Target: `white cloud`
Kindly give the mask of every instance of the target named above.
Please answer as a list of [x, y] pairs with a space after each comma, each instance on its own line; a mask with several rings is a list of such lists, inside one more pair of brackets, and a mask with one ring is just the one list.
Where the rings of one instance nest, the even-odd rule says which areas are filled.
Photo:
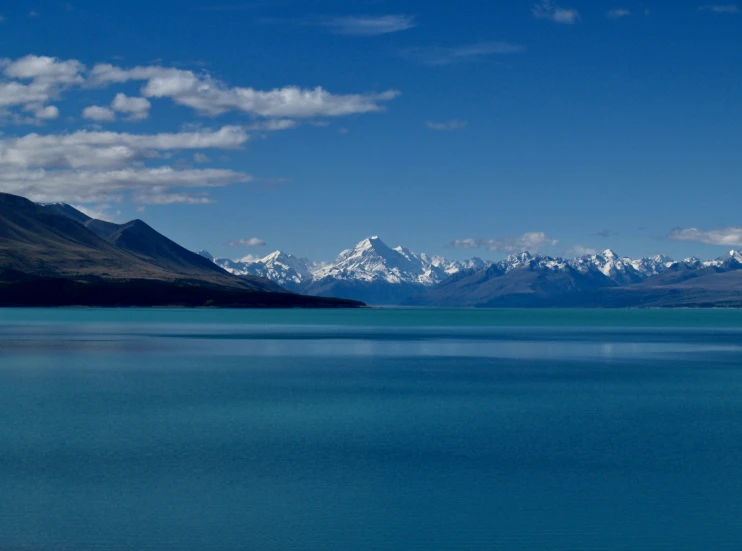
[[430, 121], [426, 122], [426, 126], [430, 129], [440, 131], [449, 131], [461, 129], [466, 128], [467, 124], [467, 121], [454, 119], [447, 122], [432, 122]]
[[576, 9], [559, 7], [551, 0], [544, 0], [535, 5], [532, 10], [533, 15], [537, 18], [548, 19], [554, 22], [562, 24], [575, 24], [580, 18], [580, 14]]
[[114, 121], [116, 118], [115, 112], [107, 107], [97, 106], [93, 105], [85, 108], [82, 112], [82, 117], [86, 119], [93, 120], [97, 122], [107, 122]]
[[39, 135], [34, 133], [18, 138], [0, 139], [0, 190], [25, 196], [37, 201], [59, 201], [88, 203], [117, 202], [127, 197], [134, 202], [156, 204], [185, 203], [206, 203], [212, 201], [200, 190], [251, 181], [253, 176], [240, 172], [215, 169], [199, 169], [177, 170], [171, 166], [149, 167], [142, 165], [146, 161], [156, 159], [173, 151], [201, 149], [234, 149], [246, 142], [249, 137], [241, 127], [226, 126], [218, 130], [200, 130], [191, 132], [148, 134], [136, 134], [94, 131], [80, 131], [68, 134]]
[[507, 42], [483, 42], [474, 44], [451, 47], [414, 48], [401, 51], [402, 56], [413, 60], [425, 65], [440, 66], [475, 60], [486, 56], [514, 54], [525, 52], [525, 47], [521, 45]]
[[592, 255], [597, 254], [598, 251], [596, 249], [585, 247], [579, 244], [575, 244], [575, 245], [565, 251], [565, 255], [572, 257], [587, 255]]
[[267, 244], [264, 240], [254, 237], [250, 238], [246, 238], [233, 240], [227, 243], [228, 246], [245, 246], [249, 247], [256, 246], [264, 246]]
[[37, 119], [44, 120], [50, 120], [55, 119], [59, 117], [59, 109], [55, 106], [51, 105], [47, 106], [39, 107], [34, 110], [34, 114]]
[[[0, 68], [4, 77], [11, 80], [0, 81], [0, 109], [20, 105], [35, 105], [39, 107], [49, 100], [59, 98], [62, 91], [71, 86], [81, 84], [84, 80], [82, 74], [85, 68], [83, 64], [75, 60], [63, 61], [53, 57], [28, 55], [16, 60], [4, 58], [0, 59]], [[26, 122], [25, 118], [18, 121]]]
[[262, 121], [246, 126], [247, 130], [264, 131], [279, 131], [294, 128], [299, 124], [295, 121], [290, 119], [269, 119], [271, 120]]
[[84, 79], [82, 75], [85, 69], [84, 65], [76, 60], [62, 61], [55, 57], [28, 55], [13, 61], [4, 58], [0, 64], [5, 66], [3, 73], [8, 77], [19, 79], [30, 79], [35, 82], [49, 85], [56, 84], [70, 85], [82, 83]]
[[373, 36], [397, 32], [409, 29], [416, 26], [415, 18], [407, 15], [384, 15], [382, 16], [347, 16], [335, 17], [323, 20], [320, 24], [329, 28], [334, 32], [340, 34], [360, 36]]
[[514, 252], [526, 250], [535, 251], [544, 246], [554, 246], [559, 242], [542, 232], [528, 232], [519, 237], [513, 237], [498, 239], [474, 239], [470, 238], [455, 240], [448, 246], [454, 248], [471, 249], [484, 248], [493, 252]]
[[137, 134], [91, 131], [80, 131], [69, 134], [40, 135], [34, 133], [18, 138], [0, 139], [0, 168], [12, 167], [27, 168], [85, 168], [118, 167], [133, 162], [157, 157], [159, 151], [171, 151], [183, 149], [236, 149], [247, 141], [248, 137], [242, 127], [226, 126], [216, 131], [208, 130], [192, 132], [149, 134]]
[[607, 12], [606, 16], [610, 19], [619, 19], [633, 15], [631, 11], [627, 9], [612, 9]]
[[708, 244], [730, 246], [742, 246], [742, 226], [733, 226], [714, 230], [704, 231], [694, 228], [683, 229], [679, 228], [673, 230], [667, 238], [678, 241], [693, 241]]
[[0, 83], [0, 108], [31, 103], [41, 103], [45, 102], [55, 95], [48, 85], [31, 84], [27, 85], [16, 82]]
[[127, 168], [114, 170], [78, 169], [47, 170], [43, 169], [27, 170], [0, 170], [0, 191], [22, 195], [34, 201], [45, 202], [96, 203], [120, 202], [128, 195], [133, 202], [146, 204], [199, 203], [212, 202], [199, 190], [252, 181], [252, 176], [231, 170], [207, 169], [176, 170], [170, 167], [152, 168]]
[[699, 7], [699, 11], [709, 11], [714, 13], [725, 14], [736, 14], [740, 13], [740, 9], [736, 5], [732, 4], [726, 5], [705, 5]]
[[474, 249], [481, 248], [481, 240], [477, 240], [472, 238], [466, 238], [464, 239], [458, 239], [453, 241], [449, 246], [450, 248], [467, 249]]
[[322, 116], [340, 116], [373, 112], [382, 110], [381, 102], [392, 100], [399, 95], [398, 91], [391, 90], [376, 94], [360, 94], [334, 95], [319, 87], [308, 89], [292, 86], [266, 91], [240, 87], [231, 87], [204, 73], [197, 75], [191, 71], [157, 66], [141, 66], [130, 69], [124, 69], [108, 64], [97, 64], [92, 71], [92, 81], [101, 85], [131, 81], [146, 81], [141, 95], [151, 98], [171, 98], [175, 103], [190, 107], [202, 114], [214, 116], [231, 111], [240, 111], [263, 117], [291, 117], [304, 118]]
[[111, 104], [111, 108], [116, 111], [128, 114], [127, 120], [139, 121], [145, 119], [149, 116], [149, 111], [151, 104], [146, 98], [138, 97], [131, 97], [119, 92], [115, 97]]
[[59, 118], [59, 107], [47, 103], [76, 87], [88, 85], [108, 86], [133, 81], [142, 81], [141, 97], [116, 93], [110, 105], [90, 105], [81, 112], [84, 118], [100, 122], [114, 120], [118, 117], [139, 121], [149, 116], [152, 98], [169, 98], [178, 105], [188, 106], [203, 114], [216, 115], [230, 111], [243, 112], [260, 119], [243, 126], [227, 126], [212, 130], [193, 126], [175, 133], [140, 134], [82, 130], [51, 134], [32, 133], [15, 137], [0, 136], [0, 191], [24, 195], [36, 201], [63, 201], [84, 204], [111, 204], [126, 200], [141, 204], [204, 203], [213, 202], [207, 193], [210, 188], [253, 181], [252, 176], [240, 171], [212, 169], [193, 169], [183, 163], [182, 150], [191, 150], [194, 164], [212, 162], [204, 149], [233, 150], [241, 148], [249, 139], [248, 131], [275, 131], [296, 127], [300, 118], [330, 117], [380, 111], [383, 103], [397, 97], [399, 93], [393, 90], [376, 94], [332, 94], [320, 87], [308, 89], [291, 86], [264, 91], [230, 86], [214, 79], [206, 73], [156, 66], [147, 66], [124, 69], [111, 65], [97, 65], [89, 72], [81, 62], [46, 56], [28, 55], [18, 59], [0, 59], [0, 118], [4, 121], [40, 125], [42, 121]]

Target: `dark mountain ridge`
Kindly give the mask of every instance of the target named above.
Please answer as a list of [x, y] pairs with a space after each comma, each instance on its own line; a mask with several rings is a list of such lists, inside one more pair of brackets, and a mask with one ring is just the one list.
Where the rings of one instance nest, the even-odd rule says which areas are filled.
[[287, 307], [291, 306], [336, 307], [360, 306], [359, 302], [299, 296], [288, 292], [272, 281], [256, 276], [234, 276], [206, 259], [184, 248], [156, 231], [141, 220], [118, 224], [93, 219], [66, 204], [40, 205], [16, 195], [0, 193], [0, 305], [131, 305], [234, 306]]

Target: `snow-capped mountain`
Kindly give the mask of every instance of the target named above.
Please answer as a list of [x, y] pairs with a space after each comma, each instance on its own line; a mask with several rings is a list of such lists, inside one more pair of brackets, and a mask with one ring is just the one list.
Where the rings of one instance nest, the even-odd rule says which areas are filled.
[[297, 286], [308, 280], [312, 280], [312, 274], [310, 270], [311, 262], [306, 259], [300, 258], [280, 251], [276, 251], [260, 259], [255, 259], [247, 257], [239, 260], [221, 259], [215, 259], [206, 251], [198, 251], [200, 255], [210, 259], [230, 273], [237, 275], [253, 275], [267, 278], [290, 290], [295, 290]]
[[673, 259], [666, 255], [660, 254], [649, 257], [633, 260], [627, 258], [623, 259], [629, 263], [635, 270], [645, 277], [649, 277], [663, 272], [676, 262]]
[[476, 257], [465, 261], [449, 261], [442, 257], [416, 253], [402, 246], [390, 248], [377, 236], [373, 236], [340, 253], [333, 262], [318, 263], [279, 251], [258, 259], [247, 257], [238, 260], [215, 259], [206, 251], [199, 251], [200, 255], [211, 260], [233, 274], [266, 277], [292, 291], [300, 293], [356, 299], [372, 304], [398, 304], [407, 302], [411, 297], [424, 295], [430, 291], [448, 285], [446, 304], [456, 304], [453, 289], [458, 292], [464, 285], [471, 296], [471, 304], [476, 304], [488, 292], [537, 292], [544, 296], [562, 293], [586, 292], [596, 289], [637, 285], [647, 281], [663, 285], [667, 282], [677, 282], [705, 270], [736, 270], [742, 268], [742, 253], [732, 250], [728, 256], [706, 262], [692, 257], [678, 262], [663, 254], [637, 259], [622, 257], [610, 249], [598, 254], [585, 255], [567, 259], [525, 251], [511, 255], [499, 262], [489, 262]]
[[342, 251], [334, 262], [313, 271], [311, 281], [307, 281], [302, 287], [305, 292], [322, 296], [352, 296], [371, 304], [396, 304], [413, 295], [421, 293], [467, 267], [483, 268], [487, 264], [482, 260], [477, 258], [464, 262], [450, 262], [441, 257], [429, 257], [423, 254], [417, 254], [404, 247], [389, 248], [377, 235], [360, 241], [354, 248]]
[[352, 248], [342, 251], [334, 261], [329, 263], [319, 263], [278, 251], [259, 259], [248, 257], [237, 260], [221, 258], [214, 259], [207, 251], [199, 251], [200, 255], [211, 260], [229, 272], [238, 275], [255, 275], [268, 278], [292, 291], [325, 296], [354, 296], [373, 304], [397, 302], [406, 297], [424, 290], [441, 282], [453, 274], [463, 270], [484, 268], [489, 264], [477, 257], [463, 261], [449, 261], [439, 256], [430, 257], [424, 254], [417, 254], [404, 247], [389, 248], [377, 235], [362, 241]]
[[[600, 272], [611, 280], [620, 285], [627, 285], [640, 282], [647, 277], [644, 273], [640, 272], [634, 265], [631, 259], [619, 257], [614, 251], [607, 249], [603, 253], [590, 255], [585, 255], [577, 257], [569, 261], [569, 265], [582, 273], [593, 268], [597, 268]], [[642, 260], [637, 263], [643, 265]], [[648, 265], [652, 262], [646, 262]]]
[[416, 254], [406, 248], [400, 246], [393, 249], [384, 244], [377, 235], [360, 241], [354, 248], [342, 251], [335, 261], [317, 270], [313, 274], [315, 280], [330, 278], [361, 281], [383, 281], [394, 284], [401, 282], [425, 285], [434, 285], [442, 281], [452, 274], [469, 267], [484, 267], [487, 263], [477, 257], [464, 262], [449, 261], [437, 256], [430, 258], [424, 254]]

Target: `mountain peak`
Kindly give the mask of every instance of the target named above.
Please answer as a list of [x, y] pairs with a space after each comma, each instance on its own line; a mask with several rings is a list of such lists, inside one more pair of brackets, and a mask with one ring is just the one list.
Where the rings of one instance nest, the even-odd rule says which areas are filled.
[[358, 249], [374, 248], [380, 246], [387, 247], [386, 245], [378, 236], [374, 235], [363, 240], [357, 244], [355, 248]]
[[198, 251], [195, 253], [209, 260], [213, 261], [215, 259], [214, 258], [207, 250], [203, 249]]
[[268, 255], [261, 259], [260, 260], [261, 262], [265, 262], [274, 261], [282, 257], [286, 257], [286, 254], [279, 250], [276, 250]]
[[601, 253], [603, 257], [614, 259], [618, 258], [618, 255], [611, 249], [606, 249]]

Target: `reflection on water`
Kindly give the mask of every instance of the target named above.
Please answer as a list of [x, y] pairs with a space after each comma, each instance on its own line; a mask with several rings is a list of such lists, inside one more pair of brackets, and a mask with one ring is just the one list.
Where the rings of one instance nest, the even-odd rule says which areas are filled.
[[[0, 549], [177, 550], [399, 550], [508, 549], [525, 550], [742, 549], [742, 387], [742, 323], [729, 312], [563, 313], [565, 324], [545, 323], [543, 312], [522, 313], [508, 326], [509, 312], [418, 311], [310, 313], [94, 311], [42, 310], [0, 312]], [[571, 322], [588, 319], [587, 328]]]

